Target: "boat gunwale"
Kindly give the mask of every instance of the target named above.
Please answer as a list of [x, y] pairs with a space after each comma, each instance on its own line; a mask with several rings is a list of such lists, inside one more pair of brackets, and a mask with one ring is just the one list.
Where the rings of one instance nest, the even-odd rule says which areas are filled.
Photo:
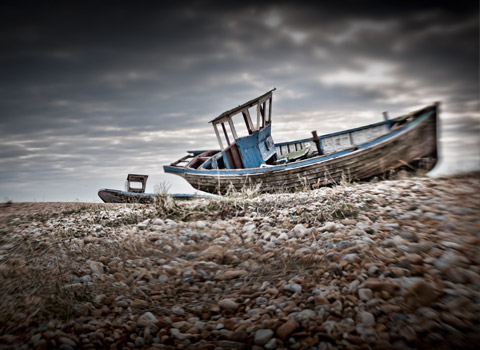
[[[160, 194], [158, 193], [141, 193], [131, 192], [122, 190], [103, 188], [98, 191], [98, 193], [102, 192], [125, 195], [133, 197], [156, 197]], [[187, 193], [167, 193], [168, 196], [178, 198], [209, 198], [213, 196], [212, 194]]]
[[[391, 120], [383, 121], [378, 123], [370, 124], [359, 127], [331, 133], [318, 136], [319, 140], [350, 133], [358, 131], [372, 128], [385, 125], [389, 125], [390, 123], [396, 121], [393, 119]], [[309, 137], [311, 138], [306, 138], [297, 140], [280, 142], [279, 143], [275, 143], [275, 147], [279, 147], [293, 144], [297, 143], [310, 142], [313, 140], [313, 137]]]

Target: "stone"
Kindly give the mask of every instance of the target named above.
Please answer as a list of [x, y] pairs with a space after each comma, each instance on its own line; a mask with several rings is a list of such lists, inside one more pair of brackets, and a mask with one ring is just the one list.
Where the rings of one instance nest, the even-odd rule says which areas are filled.
[[382, 304], [380, 307], [380, 308], [383, 312], [387, 314], [395, 312], [400, 312], [402, 309], [402, 307], [398, 305], [392, 304], [386, 303], [388, 304]]
[[307, 234], [308, 230], [309, 229], [305, 228], [302, 224], [297, 224], [293, 229], [294, 232], [296, 237], [298, 238], [302, 238]]
[[456, 267], [447, 267], [443, 272], [447, 279], [455, 283], [464, 284], [468, 279], [467, 274], [464, 272], [469, 270]]
[[279, 241], [280, 240], [288, 240], [289, 236], [288, 237], [287, 233], [284, 232], [282, 233], [278, 236]]
[[434, 266], [439, 270], [443, 272], [457, 264], [459, 262], [460, 258], [455, 251], [451, 250], [447, 251], [439, 258], [434, 262]]
[[341, 260], [344, 261], [352, 263], [359, 262], [360, 260], [358, 254], [354, 253], [350, 253], [348, 254], [344, 254], [346, 255], [342, 256]]
[[277, 345], [277, 340], [276, 338], [272, 338], [268, 343], [264, 345], [264, 348], [268, 350], [272, 350], [277, 348], [278, 344]]
[[248, 274], [248, 271], [241, 269], [243, 270], [229, 270], [224, 273], [221, 279], [228, 280], [238, 278], [244, 276]]
[[416, 340], [417, 339], [417, 335], [415, 331], [409, 326], [405, 326], [401, 328], [399, 332], [399, 335], [407, 340], [407, 342], [412, 342]]
[[379, 274], [380, 272], [380, 271], [376, 265], [373, 265], [368, 268], [368, 275], [371, 276], [375, 276]]
[[415, 242], [419, 239], [413, 233], [407, 232], [401, 232], [400, 231], [399, 236], [407, 240], [413, 242]]
[[267, 298], [261, 297], [257, 297], [256, 302], [257, 305], [267, 305], [269, 301]]
[[431, 242], [423, 242], [419, 243], [409, 243], [408, 245], [409, 251], [410, 253], [414, 253], [429, 252], [433, 247], [433, 243]]
[[354, 294], [357, 290], [359, 285], [360, 285], [360, 281], [357, 279], [350, 283], [348, 287], [348, 291], [350, 294]]
[[140, 348], [144, 346], [145, 344], [145, 339], [143, 337], [139, 336], [135, 338], [135, 345]]
[[243, 232], [246, 232], [255, 230], [256, 226], [257, 225], [253, 222], [248, 222], [250, 223], [246, 223], [243, 228]]
[[389, 270], [394, 277], [401, 277], [409, 274], [409, 270], [402, 268], [393, 266], [389, 268]]
[[457, 329], [462, 330], [466, 330], [472, 328], [466, 324], [466, 323], [462, 321], [457, 317], [447, 312], [442, 312], [440, 316], [441, 320], [446, 323]]
[[274, 331], [270, 329], [260, 329], [256, 331], [254, 337], [254, 343], [257, 345], [264, 345], [268, 343], [272, 338], [274, 334]]
[[375, 325], [375, 317], [370, 313], [365, 311], [361, 311], [358, 313], [359, 319], [363, 326], [367, 328], [372, 327]]
[[422, 306], [429, 306], [438, 298], [438, 294], [434, 287], [431, 283], [427, 283], [425, 280], [421, 279], [414, 283], [408, 288], [404, 294], [404, 297], [408, 304], [415, 307]]
[[295, 284], [287, 284], [282, 288], [286, 291], [288, 291], [294, 293], [300, 293], [302, 290], [302, 286], [298, 284], [294, 283]]
[[89, 260], [87, 260], [87, 263], [89, 267], [93, 274], [95, 274], [99, 276], [103, 275], [104, 271], [104, 267], [103, 263], [95, 261]]
[[294, 319], [290, 319], [279, 327], [276, 331], [277, 337], [283, 340], [287, 339], [288, 337], [300, 327], [300, 325], [298, 321]]
[[137, 320], [137, 323], [146, 326], [154, 324], [158, 322], [157, 318], [150, 312], [146, 312], [140, 316]]
[[171, 310], [173, 314], [177, 315], [178, 316], [183, 316], [185, 315], [185, 311], [182, 307], [175, 305], [177, 306], [173, 306]]
[[239, 304], [232, 300], [233, 299], [225, 298], [227, 299], [223, 299], [218, 302], [218, 306], [223, 309], [230, 311], [235, 311], [239, 308]]
[[64, 343], [60, 345], [58, 349], [61, 350], [74, 350], [74, 347], [73, 346], [69, 344]]
[[352, 243], [348, 241], [341, 241], [337, 243], [336, 242], [336, 247], [339, 251], [352, 245]]
[[152, 220], [152, 224], [156, 226], [161, 226], [165, 225], [164, 221], [162, 220], [163, 219], [157, 218]]
[[296, 312], [289, 315], [289, 318], [292, 318], [296, 320], [301, 323], [306, 323], [311, 319], [315, 317], [316, 317], [316, 313], [314, 310], [306, 309], [299, 312]]
[[405, 246], [406, 245], [408, 244], [408, 241], [401, 237], [402, 236], [397, 235], [393, 237], [393, 241], [394, 243], [397, 247], [401, 245]]
[[171, 334], [177, 339], [181, 341], [188, 339], [190, 335], [189, 334], [185, 334], [181, 333], [179, 329], [173, 328], [171, 328], [170, 331]]
[[438, 313], [432, 309], [427, 307], [421, 307], [416, 310], [416, 312], [417, 314], [429, 319], [438, 319]]
[[343, 225], [356, 225], [357, 223], [357, 221], [352, 219], [344, 219], [340, 221]]
[[385, 291], [391, 294], [394, 294], [397, 289], [399, 288], [398, 284], [395, 283], [387, 280], [382, 280], [371, 278], [370, 278], [365, 281], [365, 286], [373, 291]]
[[423, 258], [418, 254], [410, 253], [405, 256], [405, 259], [413, 264], [422, 264], [423, 262]]
[[213, 260], [218, 262], [222, 260], [224, 256], [224, 248], [218, 245], [213, 245], [209, 247], [202, 253], [202, 257], [206, 260]]
[[364, 301], [368, 301], [373, 297], [373, 293], [371, 289], [366, 288], [362, 288], [358, 290], [358, 295], [360, 300]]
[[322, 232], [335, 232], [337, 229], [337, 224], [333, 222], [326, 222], [323, 226], [318, 229]]
[[150, 305], [148, 301], [143, 300], [139, 299], [133, 299], [131, 304], [129, 305], [133, 308], [145, 308], [149, 306]]
[[127, 277], [123, 276], [125, 275], [119, 272], [115, 272], [113, 275], [116, 280], [119, 281], [127, 281]]
[[196, 226], [197, 229], [205, 229], [207, 227], [207, 223], [204, 221], [197, 221], [195, 226]]
[[66, 344], [72, 346], [70, 347], [75, 347], [76, 345], [76, 343], [72, 340], [69, 338], [65, 337], [61, 337], [58, 339], [61, 344]]
[[[216, 345], [222, 349], [237, 350], [245, 350], [248, 348], [247, 347], [244, 342], [225, 340], [218, 340], [220, 341], [216, 342]], [[208, 349], [212, 349], [210, 348], [205, 348]]]
[[341, 301], [339, 300], [337, 300], [331, 304], [330, 309], [333, 314], [338, 316], [342, 316], [343, 309], [343, 305]]
[[342, 266], [339, 264], [335, 262], [333, 262], [328, 265], [327, 270], [330, 271], [335, 274], [341, 274], [342, 270]]

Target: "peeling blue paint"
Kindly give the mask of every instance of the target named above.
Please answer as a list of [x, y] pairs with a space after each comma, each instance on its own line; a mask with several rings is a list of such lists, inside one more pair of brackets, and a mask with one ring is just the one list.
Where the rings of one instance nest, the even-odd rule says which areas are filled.
[[275, 154], [275, 149], [272, 137], [271, 136], [271, 125], [269, 125], [263, 129], [254, 131], [251, 135], [236, 139], [236, 143], [242, 159], [243, 164], [245, 168], [256, 168], [266, 163], [267, 160]]

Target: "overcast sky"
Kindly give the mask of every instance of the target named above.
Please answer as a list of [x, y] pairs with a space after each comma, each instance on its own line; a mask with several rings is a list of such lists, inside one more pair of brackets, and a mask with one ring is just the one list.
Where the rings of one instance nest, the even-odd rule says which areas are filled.
[[421, 2], [397, 1], [333, 1], [328, 4], [285, 2], [233, 5], [228, 2], [104, 2], [68, 1], [55, 4], [49, 1], [19, 2], [0, 7], [0, 201], [98, 201], [97, 190], [102, 187], [122, 189], [127, 173], [150, 174], [147, 190], [163, 181], [162, 165], [171, 163], [192, 149], [218, 148], [210, 121], [223, 112], [276, 87], [273, 99], [273, 139], [278, 142], [311, 136], [310, 131], [315, 129], [321, 134], [381, 121], [383, 111], [388, 110], [391, 117], [437, 101], [442, 103], [441, 125], [442, 159], [435, 173], [445, 173], [480, 168], [479, 55], [479, 1]]

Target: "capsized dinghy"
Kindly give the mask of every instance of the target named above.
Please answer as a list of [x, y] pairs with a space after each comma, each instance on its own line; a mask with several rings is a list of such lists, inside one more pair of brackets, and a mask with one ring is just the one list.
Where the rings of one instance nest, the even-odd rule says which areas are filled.
[[[212, 193], [224, 192], [231, 186], [238, 190], [245, 186], [259, 185], [262, 191], [292, 190], [308, 186], [315, 187], [338, 183], [345, 178], [352, 181], [364, 180], [379, 175], [391, 173], [400, 167], [409, 170], [421, 169], [426, 172], [432, 169], [437, 161], [437, 120], [439, 112], [439, 103], [434, 104], [390, 120], [386, 111], [382, 122], [344, 131], [319, 136], [313, 130], [312, 137], [288, 142], [274, 143], [271, 134], [273, 89], [262, 95], [224, 113], [211, 121], [220, 149], [214, 150], [190, 151], [188, 155], [163, 168], [165, 172], [182, 176], [196, 189]], [[240, 117], [245, 130], [244, 137], [238, 133], [233, 117]]]

